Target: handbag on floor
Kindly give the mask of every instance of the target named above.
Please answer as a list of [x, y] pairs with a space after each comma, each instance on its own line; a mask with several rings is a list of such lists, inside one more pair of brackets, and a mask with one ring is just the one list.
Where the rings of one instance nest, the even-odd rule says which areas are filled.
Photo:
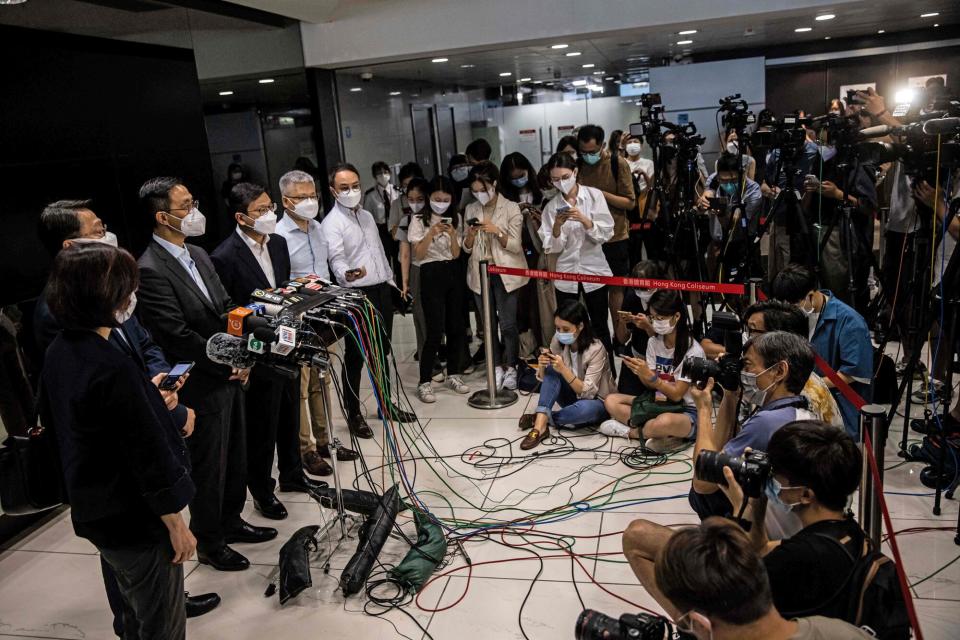
[[654, 391], [646, 388], [641, 394], [635, 397], [632, 401], [629, 424], [631, 427], [640, 428], [649, 420], [654, 418], [664, 413], [682, 413], [685, 409], [685, 405], [683, 401], [656, 401]]

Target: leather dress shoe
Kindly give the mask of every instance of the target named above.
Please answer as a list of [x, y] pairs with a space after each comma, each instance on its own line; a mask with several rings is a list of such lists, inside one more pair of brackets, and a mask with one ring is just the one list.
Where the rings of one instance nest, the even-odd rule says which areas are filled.
[[374, 437], [374, 433], [361, 415], [357, 414], [348, 418], [348, 428], [351, 433], [358, 438], [369, 439]]
[[309, 493], [309, 490], [317, 491], [328, 487], [328, 483], [311, 479], [305, 476], [293, 482], [281, 482], [278, 489], [282, 492], [290, 492]]
[[258, 527], [241, 520], [240, 524], [226, 531], [224, 536], [226, 544], [237, 543], [262, 543], [273, 539], [277, 537], [278, 533], [276, 529], [268, 527]]
[[198, 551], [197, 558], [200, 563], [208, 565], [219, 571], [241, 571], [249, 568], [249, 563], [248, 559], [228, 546], [225, 545], [211, 552]]
[[221, 602], [220, 596], [216, 593], [207, 593], [196, 596], [192, 596], [187, 592], [185, 595], [185, 609], [187, 618], [191, 618], [201, 616], [216, 608]]
[[303, 455], [302, 461], [304, 469], [311, 475], [320, 476], [330, 476], [333, 472], [331, 465], [322, 458], [322, 453], [318, 450], [310, 450]]
[[524, 437], [520, 443], [520, 450], [529, 450], [539, 445], [542, 441], [548, 437], [548, 429], [545, 428], [542, 432], [539, 432], [535, 429], [531, 429], [529, 433]]
[[[337, 460], [341, 462], [347, 462], [355, 460], [361, 457], [359, 453], [351, 449], [344, 447], [339, 447], [337, 450]], [[317, 445], [317, 451], [322, 458], [331, 458], [330, 448], [326, 445]]]
[[269, 493], [260, 499], [254, 498], [254, 507], [263, 517], [274, 520], [283, 520], [289, 515], [285, 507], [273, 493]]
[[[413, 413], [401, 409], [391, 408], [390, 415], [393, 421], [406, 424], [417, 422], [417, 416]], [[378, 409], [378, 418], [382, 419], [382, 412]]]

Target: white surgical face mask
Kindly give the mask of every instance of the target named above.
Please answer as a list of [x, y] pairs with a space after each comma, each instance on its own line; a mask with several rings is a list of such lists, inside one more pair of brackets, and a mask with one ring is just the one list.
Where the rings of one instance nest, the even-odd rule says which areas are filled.
[[433, 211], [439, 215], [441, 215], [447, 211], [451, 203], [449, 202], [439, 202], [431, 200], [430, 202], [430, 206]]
[[657, 289], [637, 289], [637, 293], [640, 298], [644, 308], [647, 308], [654, 293], [656, 293]]
[[317, 198], [306, 198], [295, 205], [293, 212], [297, 217], [304, 219], [314, 219], [318, 215], [319, 205]]
[[731, 141], [726, 144], [726, 149], [729, 154], [736, 155], [739, 150], [739, 146], [737, 141]]
[[422, 210], [424, 206], [424, 202], [408, 202], [409, 206], [412, 212], [416, 214]]
[[625, 146], [625, 150], [628, 156], [638, 156], [641, 152], [641, 144], [637, 143], [629, 143]]
[[477, 200], [484, 206], [491, 202], [496, 194], [495, 190], [489, 188], [488, 190], [474, 194]]
[[670, 334], [675, 329], [675, 325], [671, 323], [670, 319], [654, 319], [652, 323], [653, 328], [656, 334], [661, 336]]
[[132, 317], [137, 303], [136, 292], [132, 293], [129, 301], [127, 305], [123, 310], [115, 312], [115, 318], [118, 324], [122, 324]]
[[275, 233], [277, 222], [277, 217], [275, 213], [269, 212], [254, 220], [253, 230], [259, 233], [267, 235]]
[[106, 231], [103, 237], [95, 238], [77, 238], [69, 240], [71, 243], [80, 244], [100, 243], [109, 245], [118, 249], [118, 240], [116, 235], [109, 231]]
[[350, 189], [350, 190], [337, 193], [336, 199], [341, 205], [348, 209], [353, 209], [358, 206], [362, 198], [362, 191], [359, 189]]
[[569, 194], [573, 190], [576, 185], [576, 173], [560, 180], [555, 180], [551, 182], [559, 192], [565, 195]]
[[387, 173], [377, 175], [376, 180], [381, 187], [385, 187], [389, 184], [391, 175]]
[[[180, 219], [180, 227], [178, 231], [187, 237], [196, 237], [205, 234], [205, 226], [206, 220], [204, 215], [194, 206], [184, 218]], [[178, 230], [174, 227], [170, 227], [176, 230]]]

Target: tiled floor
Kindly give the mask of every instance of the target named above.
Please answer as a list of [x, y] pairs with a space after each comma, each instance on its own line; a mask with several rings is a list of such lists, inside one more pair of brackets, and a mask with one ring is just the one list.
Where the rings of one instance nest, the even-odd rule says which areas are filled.
[[[188, 623], [188, 636], [207, 639], [392, 638], [437, 638], [509, 639], [527, 637], [538, 640], [572, 637], [574, 622], [584, 605], [615, 616], [642, 606], [658, 609], [621, 559], [619, 534], [633, 518], [643, 517], [672, 526], [697, 522], [685, 499], [691, 473], [687, 451], [667, 465], [645, 472], [633, 472], [619, 461], [616, 444], [594, 434], [539, 448], [541, 454], [573, 442], [578, 451], [562, 456], [541, 455], [524, 467], [502, 459], [519, 453], [516, 420], [532, 400], [525, 397], [509, 408], [487, 412], [471, 409], [463, 398], [446, 389], [439, 391], [437, 404], [426, 406], [412, 400], [424, 428], [409, 428], [397, 444], [407, 461], [404, 469], [425, 505], [438, 516], [467, 530], [501, 521], [547, 520], [529, 528], [548, 537], [494, 534], [465, 543], [473, 568], [455, 554], [410, 605], [377, 618], [363, 614], [365, 596], [345, 598], [337, 590], [337, 577], [356, 546], [354, 538], [344, 542], [331, 559], [329, 575], [319, 565], [313, 568], [314, 587], [281, 609], [277, 599], [262, 596], [281, 545], [298, 527], [322, 522], [319, 508], [300, 494], [279, 494], [291, 516], [279, 524], [279, 539], [265, 545], [235, 545], [253, 563], [250, 571], [222, 574], [192, 562], [187, 565], [186, 588], [194, 593], [217, 591], [224, 598], [220, 609]], [[73, 535], [67, 512], [0, 551], [0, 638], [108, 639], [112, 637], [95, 548]], [[946, 500], [941, 517], [931, 515], [932, 498], [916, 477], [923, 465], [909, 462], [887, 471], [887, 497], [896, 530], [920, 527], [956, 527], [958, 502]], [[960, 565], [959, 561], [913, 588], [926, 639], [960, 638]], [[952, 529], [899, 536], [900, 547], [911, 583], [918, 582], [960, 555]], [[401, 376], [410, 382], [417, 378], [410, 321], [399, 317], [395, 334]], [[361, 445], [371, 474], [378, 485], [391, 484], [391, 469], [383, 466], [383, 433]], [[379, 559], [388, 566], [399, 561], [408, 549], [402, 540], [390, 538]], [[894, 444], [902, 434], [899, 421], [892, 430], [885, 463], [890, 468], [899, 462]], [[253, 523], [276, 525], [257, 516], [249, 502], [244, 516]], [[411, 518], [401, 513], [404, 532], [415, 535]], [[587, 555], [574, 564], [564, 549]], [[467, 380], [477, 389], [483, 384], [479, 372]], [[358, 476], [352, 465], [344, 468], [349, 483]], [[377, 411], [368, 395], [367, 412], [372, 419]], [[337, 433], [346, 436], [341, 421]], [[370, 488], [361, 478], [359, 488]], [[406, 392], [414, 397], [414, 384]]]

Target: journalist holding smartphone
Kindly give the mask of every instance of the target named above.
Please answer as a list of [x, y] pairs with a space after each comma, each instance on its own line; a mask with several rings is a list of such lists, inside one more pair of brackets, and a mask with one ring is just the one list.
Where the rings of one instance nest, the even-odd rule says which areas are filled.
[[184, 579], [183, 562], [193, 557], [197, 542], [180, 514], [195, 494], [186, 446], [169, 410], [177, 401], [176, 390], [163, 391], [128, 357], [109, 343], [110, 334], [133, 309], [139, 279], [137, 263], [129, 253], [103, 243], [70, 246], [57, 254], [46, 293], [50, 309], [63, 330], [47, 350], [41, 385], [41, 412], [43, 423], [55, 433], [75, 534], [91, 541], [115, 574], [123, 601], [124, 631], [127, 637], [176, 639], [185, 637]]

